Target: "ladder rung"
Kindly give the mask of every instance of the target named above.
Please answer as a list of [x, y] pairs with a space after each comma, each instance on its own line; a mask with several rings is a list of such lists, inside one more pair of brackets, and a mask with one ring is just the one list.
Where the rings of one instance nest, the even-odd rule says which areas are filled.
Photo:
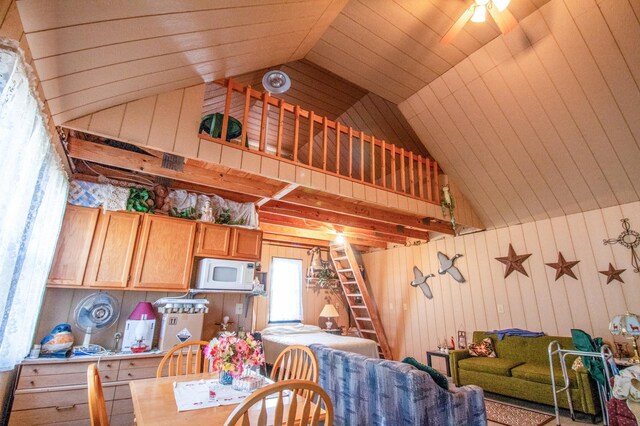
[[362, 333], [372, 334], [376, 334], [376, 331], [371, 329], [360, 329], [362, 330], [358, 330]]
[[343, 281], [342, 284], [358, 284], [357, 281], [351, 280], [349, 281]]
[[355, 317], [355, 320], [358, 321], [367, 321], [372, 322], [371, 318], [365, 317]]
[[367, 307], [364, 305], [351, 305], [350, 304], [351, 308], [365, 309], [366, 311]]
[[354, 271], [350, 268], [345, 268], [347, 269], [338, 269], [337, 272], [340, 273], [348, 272], [352, 272]]
[[348, 259], [348, 257], [346, 256], [342, 256], [338, 257], [334, 257], [333, 260], [336, 261], [340, 261]]
[[344, 294], [348, 297], [360, 297], [363, 295], [359, 293], [353, 293], [351, 294]]

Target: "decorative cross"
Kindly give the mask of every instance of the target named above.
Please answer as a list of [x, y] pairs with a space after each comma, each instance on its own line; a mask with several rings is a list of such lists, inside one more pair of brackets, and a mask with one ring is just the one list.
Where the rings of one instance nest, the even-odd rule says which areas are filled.
[[633, 272], [640, 273], [640, 259], [635, 249], [640, 245], [640, 233], [630, 229], [629, 218], [625, 218], [621, 220], [624, 231], [616, 238], [607, 239], [603, 240], [604, 245], [620, 243], [623, 246], [631, 250], [631, 263], [633, 267]]

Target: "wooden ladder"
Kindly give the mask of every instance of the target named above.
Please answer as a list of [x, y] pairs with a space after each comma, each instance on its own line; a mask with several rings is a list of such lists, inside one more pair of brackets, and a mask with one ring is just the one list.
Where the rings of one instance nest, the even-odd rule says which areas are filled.
[[354, 251], [349, 242], [339, 244], [332, 244], [330, 248], [330, 255], [351, 312], [354, 318], [360, 337], [376, 341], [379, 355], [382, 359], [393, 359], [384, 331], [376, 305], [362, 274]]

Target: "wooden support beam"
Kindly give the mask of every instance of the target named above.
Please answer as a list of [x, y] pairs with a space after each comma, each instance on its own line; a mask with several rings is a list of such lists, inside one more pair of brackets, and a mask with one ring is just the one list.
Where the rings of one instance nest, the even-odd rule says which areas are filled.
[[401, 174], [401, 186], [402, 192], [406, 193], [406, 182], [405, 163], [404, 152], [404, 148], [401, 148], [400, 152], [401, 156], [400, 158], [401, 162], [401, 168], [400, 166]]
[[263, 198], [256, 202], [256, 206], [260, 207], [272, 200], [279, 200], [283, 197], [291, 192], [300, 186], [298, 183], [293, 183], [288, 185], [270, 197]]
[[241, 144], [243, 147], [247, 139], [247, 133], [249, 116], [250, 112], [251, 94], [251, 85], [247, 85], [245, 93], [245, 99], [243, 119], [241, 138]]
[[314, 220], [331, 224], [338, 224], [367, 231], [378, 232], [378, 233], [418, 239], [428, 241], [430, 237], [428, 231], [418, 230], [374, 220], [366, 217], [358, 217], [291, 203], [280, 201], [271, 201], [261, 206], [261, 214], [269, 213], [296, 218]]
[[279, 101], [279, 111], [278, 126], [277, 137], [276, 156], [281, 158], [282, 144], [283, 131], [284, 123], [284, 113], [285, 115], [284, 106], [284, 102], [281, 98]]
[[437, 161], [434, 161], [433, 164], [434, 183], [435, 187], [434, 189], [435, 193], [435, 201], [439, 204], [441, 201], [439, 181], [438, 165]]
[[347, 201], [342, 197], [325, 193], [309, 188], [299, 188], [282, 198], [283, 201], [354, 216], [365, 217], [380, 221], [404, 226], [420, 230], [433, 231], [452, 235], [454, 234], [450, 224], [438, 222], [434, 219], [426, 217], [421, 217], [388, 209], [373, 206], [361, 201]]
[[[282, 225], [265, 222], [261, 222], [260, 228], [262, 231], [271, 234], [290, 236], [301, 238], [307, 238], [327, 241], [331, 241], [335, 240], [337, 236], [337, 232], [329, 232], [306, 229], [298, 228], [300, 227]], [[383, 248], [387, 248], [387, 241], [373, 240], [353, 235], [355, 236], [349, 236], [349, 240], [357, 244], [369, 247]]]
[[420, 198], [424, 198], [424, 192], [423, 175], [423, 171], [422, 158], [419, 154], [418, 157], [418, 177], [419, 185], [418, 183], [419, 189], [419, 194]]
[[262, 238], [263, 244], [271, 242], [276, 243], [276, 245], [300, 247], [311, 249], [309, 248], [317, 247], [328, 248], [330, 245], [330, 241], [324, 240], [300, 237], [290, 235], [276, 234], [263, 231], [263, 236]]
[[427, 200], [432, 201], [433, 201], [432, 186], [431, 160], [428, 157], [426, 160], [426, 174], [427, 196]]
[[409, 167], [410, 177], [409, 181], [410, 187], [410, 194], [415, 197], [415, 188], [414, 167], [414, 157], [412, 152], [410, 152], [409, 161]]
[[295, 118], [294, 123], [294, 138], [293, 159], [294, 162], [298, 162], [298, 156], [299, 138], [300, 116], [300, 108], [297, 104], [294, 109], [294, 114]]
[[328, 137], [328, 133], [327, 118], [325, 115], [323, 118], [323, 138], [322, 136], [323, 144], [323, 158], [322, 167], [325, 172], [327, 169], [327, 153]]
[[376, 186], [376, 180], [375, 182], [376, 177], [375, 160], [375, 139], [372, 135], [371, 152], [371, 183]]
[[364, 143], [365, 145], [364, 136], [364, 132], [360, 130], [360, 148], [361, 146], [360, 153], [360, 179], [363, 183], [364, 181]]
[[232, 84], [227, 85], [227, 91], [225, 101], [224, 112], [222, 124], [221, 129], [221, 139], [226, 140], [227, 131], [228, 127], [229, 115], [230, 108], [232, 96], [233, 95]]
[[262, 92], [262, 101], [263, 105], [261, 119], [261, 123], [259, 141], [259, 151], [265, 152], [266, 144], [266, 137], [267, 117], [269, 101], [269, 96], [267, 92]]
[[349, 127], [348, 131], [349, 145], [349, 177], [353, 179], [353, 159], [354, 161], [353, 154], [353, 128]]
[[71, 137], [68, 142], [68, 149], [70, 157], [114, 167], [140, 172], [155, 176], [159, 176], [231, 191], [263, 197], [270, 197], [282, 189], [286, 184], [270, 180], [257, 176], [252, 179], [247, 179], [248, 173], [236, 171], [225, 167], [197, 160], [185, 162], [182, 170], [178, 171], [162, 167], [162, 159], [157, 157], [124, 150]]
[[382, 185], [385, 189], [387, 187], [386, 182], [386, 153], [385, 140], [381, 140], [381, 152], [382, 156], [381, 161], [381, 171]]
[[309, 166], [313, 167], [313, 156], [314, 134], [314, 118], [315, 114], [312, 110], [309, 114], [309, 132], [308, 145], [309, 143], [308, 153], [309, 157], [308, 162]]
[[340, 175], [340, 157], [341, 129], [341, 125], [336, 120], [336, 173]]
[[392, 182], [392, 189], [395, 193], [397, 190], [397, 179], [396, 154], [396, 150], [395, 146], [394, 146], [391, 151], [391, 167], [392, 171], [391, 176]]

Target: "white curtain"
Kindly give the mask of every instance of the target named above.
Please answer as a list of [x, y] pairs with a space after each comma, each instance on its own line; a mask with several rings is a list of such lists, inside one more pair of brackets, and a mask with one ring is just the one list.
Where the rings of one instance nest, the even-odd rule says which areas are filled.
[[271, 275], [269, 294], [270, 305], [269, 312], [269, 323], [290, 322], [301, 322], [303, 318], [302, 303], [302, 260], [296, 259], [272, 257]]
[[46, 280], [52, 261], [65, 207], [68, 190], [68, 181], [57, 154], [53, 149], [39, 103], [29, 77], [29, 69], [24, 63], [18, 48], [10, 41], [0, 38], [0, 371], [12, 369], [29, 352], [43, 296]]

